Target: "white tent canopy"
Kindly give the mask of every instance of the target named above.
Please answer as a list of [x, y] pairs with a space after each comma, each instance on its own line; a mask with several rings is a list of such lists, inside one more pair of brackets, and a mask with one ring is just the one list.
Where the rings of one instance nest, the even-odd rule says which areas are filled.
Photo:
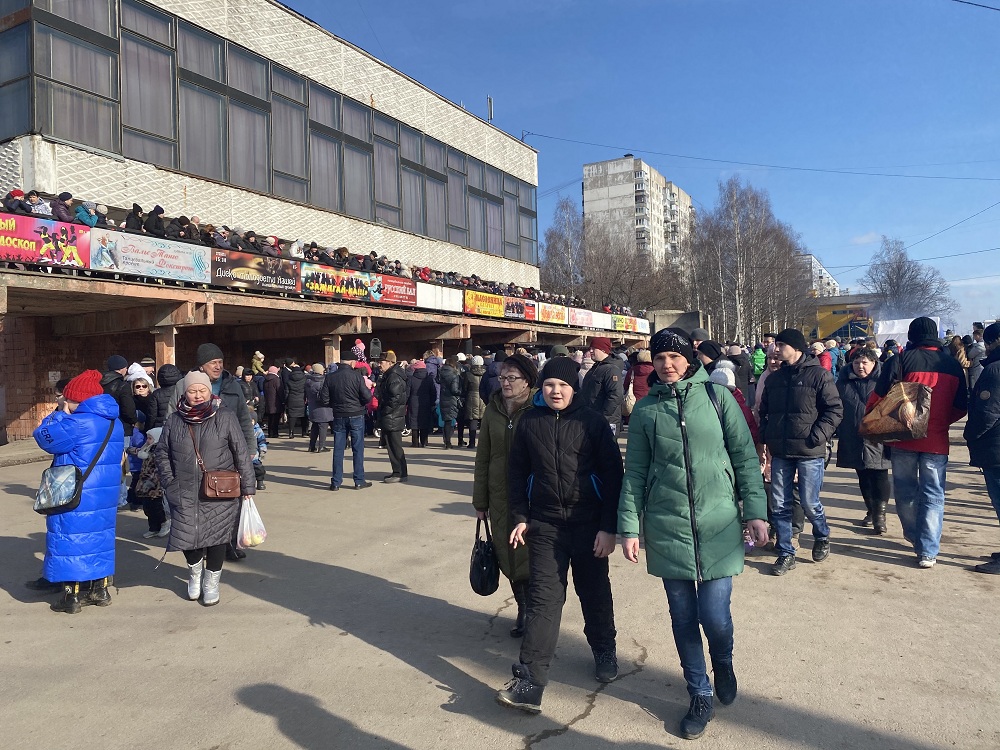
[[[909, 325], [912, 321], [911, 317], [906, 319], [892, 320], [882, 320], [874, 322], [874, 336], [879, 346], [884, 345], [885, 341], [891, 339], [895, 340], [898, 344], [903, 345], [907, 342]], [[934, 321], [938, 328], [938, 333], [939, 337], [943, 335], [940, 318], [936, 317], [929, 318]]]

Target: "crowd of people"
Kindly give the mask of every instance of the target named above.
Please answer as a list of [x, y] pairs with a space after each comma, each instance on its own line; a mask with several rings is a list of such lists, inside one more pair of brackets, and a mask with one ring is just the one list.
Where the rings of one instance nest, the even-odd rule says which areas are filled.
[[[408, 362], [359, 339], [335, 362], [304, 366], [293, 356], [267, 362], [260, 350], [231, 376], [218, 346], [203, 343], [189, 372], [145, 358], [131, 364], [122, 355], [109, 358], [105, 373], [90, 370], [63, 384], [59, 407], [35, 432], [36, 441], [60, 462], [98, 462], [77, 510], [49, 517], [43, 576], [28, 586], [63, 594], [52, 608], [73, 614], [86, 605], [109, 606], [121, 453], [135, 459], [127, 504], [145, 509], [150, 525], [145, 538], [167, 537], [167, 549], [183, 552], [188, 569], [187, 598], [216, 605], [223, 563], [246, 555], [233, 544], [240, 506], [264, 487], [267, 438], [308, 439], [309, 452], [332, 452], [330, 491], [372, 488], [365, 466], [366, 434], [386, 450], [391, 468], [382, 483], [408, 482], [405, 434], [419, 461], [437, 433], [442, 449], [475, 449], [472, 508], [492, 526], [496, 558], [518, 605], [510, 636], [523, 639], [512, 679], [496, 696], [500, 704], [539, 713], [559, 635], [569, 567], [583, 611], [596, 680], [607, 683], [618, 677], [615, 618], [608, 559], [619, 542], [625, 559], [636, 564], [642, 535], [648, 573], [663, 581], [671, 627], [691, 703], [679, 726], [683, 737], [698, 738], [715, 715], [716, 703], [729, 706], [737, 697], [731, 600], [733, 581], [753, 547], [773, 547], [772, 575], [782, 576], [797, 568], [797, 541], [806, 519], [812, 528], [811, 560], [821, 564], [831, 556], [831, 531], [821, 497], [827, 462], [856, 471], [864, 515], [857, 521], [879, 535], [888, 534], [887, 507], [891, 487], [903, 537], [912, 547], [917, 568], [934, 567], [942, 533], [950, 425], [968, 415], [965, 433], [972, 465], [981, 468], [989, 495], [1000, 518], [1000, 323], [972, 332], [969, 342], [940, 339], [934, 321], [917, 317], [909, 326], [905, 347], [866, 340], [810, 342], [796, 328], [766, 335], [752, 348], [712, 340], [708, 331], [667, 328], [654, 333], [645, 349], [622, 350], [600, 336], [573, 352], [563, 346], [451, 355], [433, 349]], [[899, 382], [929, 390], [921, 432], [890, 439], [873, 436], [866, 418], [881, 412]], [[201, 484], [206, 471], [236, 471], [240, 497], [207, 503]], [[897, 404], [889, 411], [899, 423], [912, 426], [916, 417]], [[975, 570], [1000, 575], [1000, 554]], [[347, 445], [352, 449], [352, 480], [343, 475]], [[624, 459], [616, 440], [626, 437]], [[262, 414], [268, 434], [255, 422]]]

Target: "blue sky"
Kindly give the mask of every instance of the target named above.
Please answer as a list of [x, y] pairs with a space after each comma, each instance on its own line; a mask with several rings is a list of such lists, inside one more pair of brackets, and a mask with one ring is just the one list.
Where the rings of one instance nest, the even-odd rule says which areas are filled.
[[[954, 318], [962, 329], [983, 318], [1000, 318], [1000, 204], [931, 239], [931, 235], [1000, 201], [1000, 13], [947, 0], [841, 0], [823, 3], [804, 0], [510, 0], [501, 3], [391, 0], [331, 3], [321, 0], [288, 0], [290, 6], [472, 112], [485, 117], [487, 95], [494, 97], [495, 125], [519, 137], [523, 131], [607, 146], [584, 145], [531, 135], [526, 141], [539, 150], [539, 194], [581, 178], [582, 164], [633, 152], [689, 192], [699, 207], [710, 208], [715, 202], [718, 181], [737, 173], [770, 194], [776, 217], [790, 225], [844, 286], [856, 291], [859, 277], [883, 234], [903, 239], [914, 258], [975, 253], [930, 261], [941, 271], [961, 306]], [[937, 179], [850, 175], [745, 166], [672, 157], [651, 152], [782, 166], [929, 176]], [[579, 182], [539, 199], [539, 230], [545, 232], [559, 193], [580, 200]]]

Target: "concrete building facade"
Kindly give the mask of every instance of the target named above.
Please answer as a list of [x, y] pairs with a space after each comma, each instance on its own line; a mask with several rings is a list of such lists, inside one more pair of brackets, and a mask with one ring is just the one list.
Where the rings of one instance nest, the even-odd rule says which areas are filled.
[[812, 254], [803, 255], [803, 261], [806, 265], [811, 285], [810, 290], [811, 295], [817, 297], [827, 297], [840, 295], [841, 291], [839, 284], [831, 273], [827, 270], [816, 256]]
[[638, 252], [648, 255], [654, 267], [662, 267], [668, 259], [679, 260], [691, 230], [694, 213], [690, 196], [643, 160], [627, 154], [619, 159], [586, 164], [583, 168], [583, 210], [585, 221], [604, 226], [612, 237], [619, 238], [635, 247]]

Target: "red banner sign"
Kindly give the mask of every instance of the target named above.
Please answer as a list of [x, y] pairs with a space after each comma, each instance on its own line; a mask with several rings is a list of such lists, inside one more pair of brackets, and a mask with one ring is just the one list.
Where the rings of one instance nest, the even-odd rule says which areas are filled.
[[67, 224], [25, 216], [0, 214], [0, 260], [33, 264], [87, 267], [90, 259], [90, 228], [84, 225]]
[[372, 301], [384, 304], [415, 307], [417, 302], [416, 284], [410, 279], [384, 274], [369, 274], [369, 294]]

